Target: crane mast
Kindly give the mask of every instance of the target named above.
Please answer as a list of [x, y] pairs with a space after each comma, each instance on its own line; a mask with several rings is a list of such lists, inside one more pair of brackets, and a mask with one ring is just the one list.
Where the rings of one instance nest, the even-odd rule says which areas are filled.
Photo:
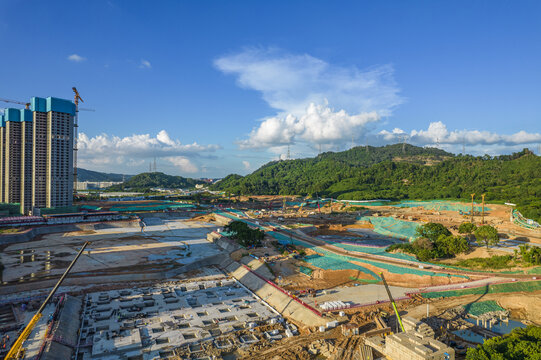
[[74, 195], [77, 194], [77, 160], [78, 144], [77, 146], [78, 140], [78, 119], [79, 105], [79, 101], [84, 102], [79, 93], [76, 87], [71, 87], [74, 93], [75, 115], [74, 119], [73, 150], [73, 173], [74, 177], [73, 181], [74, 185]]

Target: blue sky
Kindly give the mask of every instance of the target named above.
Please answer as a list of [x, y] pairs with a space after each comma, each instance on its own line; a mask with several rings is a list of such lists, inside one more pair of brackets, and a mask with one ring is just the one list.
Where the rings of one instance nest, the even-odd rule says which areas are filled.
[[146, 170], [156, 156], [159, 171], [193, 177], [218, 177], [233, 173], [247, 174], [268, 161], [285, 156], [289, 144], [292, 157], [314, 156], [321, 150], [343, 150], [357, 144], [381, 145], [406, 140], [416, 145], [435, 145], [459, 154], [464, 144], [467, 152], [475, 154], [509, 153], [527, 147], [537, 151], [541, 138], [541, 72], [538, 67], [541, 59], [541, 3], [537, 1], [144, 1], [44, 1], [0, 0], [0, 97], [25, 101], [32, 96], [71, 98], [71, 86], [77, 86], [91, 112], [80, 112], [80, 165], [88, 169], [135, 174]]

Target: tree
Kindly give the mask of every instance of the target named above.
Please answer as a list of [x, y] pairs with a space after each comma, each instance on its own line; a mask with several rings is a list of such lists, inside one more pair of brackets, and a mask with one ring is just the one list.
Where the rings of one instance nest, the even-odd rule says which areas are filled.
[[510, 334], [500, 337], [495, 337], [484, 341], [484, 343], [476, 348], [468, 349], [466, 357], [467, 360], [490, 360], [494, 359], [499, 360], [539, 360], [541, 352], [541, 327], [531, 325], [525, 328], [516, 328]]
[[487, 248], [487, 250], [489, 246], [497, 245], [499, 242], [498, 234], [497, 230], [493, 227], [489, 225], [484, 225], [477, 228], [474, 232], [477, 241], [480, 245], [484, 244]]
[[235, 239], [239, 244], [245, 247], [254, 246], [259, 245], [265, 234], [262, 230], [256, 229], [252, 229], [245, 223], [241, 221], [234, 221], [224, 227], [224, 230], [232, 233], [231, 238]]
[[453, 236], [451, 235], [447, 236], [441, 235], [438, 239], [437, 246], [441, 248], [447, 255], [456, 255], [462, 253], [467, 252], [470, 248], [469, 244], [467, 240], [461, 236]]
[[464, 222], [462, 223], [461, 223], [458, 229], [458, 232], [461, 234], [467, 234], [467, 238], [470, 239], [472, 234], [475, 230], [477, 227], [473, 224], [469, 222]]
[[443, 225], [439, 223], [428, 223], [418, 227], [416, 230], [416, 234], [417, 236], [426, 238], [432, 241], [432, 242], [436, 242], [440, 235], [444, 235], [447, 236], [452, 235], [450, 231]]

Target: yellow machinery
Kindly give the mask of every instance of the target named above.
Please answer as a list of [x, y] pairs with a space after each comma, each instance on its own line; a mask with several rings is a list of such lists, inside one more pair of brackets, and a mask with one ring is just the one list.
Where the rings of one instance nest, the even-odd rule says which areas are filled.
[[391, 294], [390, 290], [386, 281], [383, 275], [383, 273], [379, 273], [381, 277], [386, 290], [391, 303], [399, 323], [400, 327], [403, 332], [405, 331], [398, 310], [396, 306], [396, 304]]
[[52, 298], [60, 285], [71, 270], [74, 265], [83, 252], [86, 247], [91, 242], [85, 242], [77, 255], [66, 270], [62, 276], [51, 291], [46, 299], [42, 304], [36, 313], [32, 318], [28, 324], [24, 329], [11, 348], [7, 354], [4, 359], [6, 360], [21, 359], [24, 355], [24, 349], [22, 346], [42, 316], [42, 313], [46, 306]]

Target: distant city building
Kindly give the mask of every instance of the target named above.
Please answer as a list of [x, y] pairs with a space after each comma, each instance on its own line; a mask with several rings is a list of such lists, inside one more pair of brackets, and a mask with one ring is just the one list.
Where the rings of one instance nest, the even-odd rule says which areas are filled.
[[73, 147], [75, 105], [72, 101], [50, 97], [46, 98], [32, 97], [29, 109], [17, 109], [9, 108], [4, 110], [4, 114], [0, 116], [0, 200], [5, 203], [20, 203], [21, 212], [29, 213], [32, 208], [71, 206], [73, 201]]
[[122, 182], [108, 181], [94, 182], [96, 181], [78, 181], [77, 184], [77, 190], [84, 190], [99, 189], [103, 189], [114, 185], [121, 184], [122, 184]]

